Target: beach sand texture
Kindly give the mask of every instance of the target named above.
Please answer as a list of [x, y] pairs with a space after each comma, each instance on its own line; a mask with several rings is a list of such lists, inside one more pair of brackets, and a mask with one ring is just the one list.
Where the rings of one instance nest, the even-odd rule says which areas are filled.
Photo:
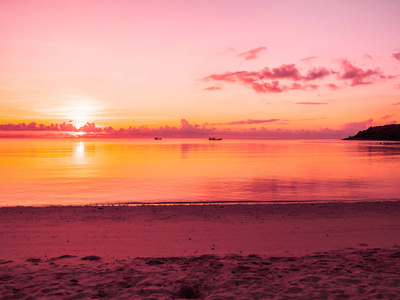
[[358, 249], [336, 250], [298, 257], [270, 257], [253, 255], [243, 256], [233, 254], [224, 256], [208, 255], [185, 257], [153, 258], [139, 258], [126, 260], [104, 261], [98, 256], [79, 257], [67, 255], [48, 259], [31, 259], [21, 264], [0, 260], [1, 268], [0, 279], [2, 283], [0, 291], [5, 299], [38, 299], [42, 298], [59, 299], [105, 298], [126, 299], [271, 299], [391, 299], [400, 298], [400, 249], [377, 249]]
[[399, 299], [400, 293], [400, 207], [398, 202], [375, 203], [332, 203], [269, 205], [204, 205], [73, 207], [0, 207], [0, 239], [2, 243], [0, 250], [0, 293], [4, 299], [64, 299], [93, 298], [137, 299], [327, 299]]

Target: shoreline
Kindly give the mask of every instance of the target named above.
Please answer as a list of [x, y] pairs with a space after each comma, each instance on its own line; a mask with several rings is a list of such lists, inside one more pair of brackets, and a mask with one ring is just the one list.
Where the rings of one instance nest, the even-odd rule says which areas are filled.
[[152, 257], [234, 253], [238, 254], [283, 255], [301, 255], [319, 251], [332, 250], [366, 244], [372, 247], [390, 247], [400, 244], [400, 201], [395, 201], [383, 202], [329, 203], [293, 204], [279, 204], [191, 205], [149, 205], [127, 206], [60, 206], [38, 207], [0, 207], [0, 239], [7, 242], [0, 250], [0, 257], [14, 260], [47, 255], [55, 257], [67, 254], [80, 256], [91, 255], [107, 256], [111, 258], [152, 256]]
[[67, 204], [63, 205], [57, 204], [21, 205], [12, 205], [0, 206], [0, 209], [5, 208], [49, 208], [78, 207], [118, 207], [157, 206], [202, 206], [211, 205], [209, 206], [229, 205], [233, 206], [238, 205], [294, 205], [335, 204], [341, 204], [348, 205], [346, 204], [385, 203], [389, 203], [400, 202], [400, 198], [394, 198], [392, 199], [368, 200], [363, 201], [357, 200], [300, 200], [302, 201], [294, 200], [262, 201], [255, 200], [253, 201], [249, 200], [237, 201], [197, 201], [193, 202], [189, 201], [175, 201], [153, 202], [119, 202], [101, 203], [75, 204]]

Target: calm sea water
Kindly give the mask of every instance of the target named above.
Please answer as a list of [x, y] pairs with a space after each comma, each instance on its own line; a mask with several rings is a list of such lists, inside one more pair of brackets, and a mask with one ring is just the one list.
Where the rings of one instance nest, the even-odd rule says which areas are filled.
[[161, 141], [137, 139], [0, 139], [0, 206], [29, 205], [55, 205], [121, 203], [191, 202], [212, 202], [343, 201], [372, 201], [400, 199], [400, 145], [383, 145], [378, 142], [323, 140], [229, 140], [218, 141], [177, 139], [165, 139]]

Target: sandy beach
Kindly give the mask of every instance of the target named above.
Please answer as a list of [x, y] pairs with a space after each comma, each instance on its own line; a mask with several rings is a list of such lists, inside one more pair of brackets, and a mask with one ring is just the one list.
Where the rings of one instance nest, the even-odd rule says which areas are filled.
[[0, 283], [0, 293], [4, 299], [75, 299], [79, 298], [158, 299], [300, 299], [377, 299], [399, 299], [400, 292], [400, 202], [330, 203], [261, 205], [206, 205], [132, 206], [0, 207]]

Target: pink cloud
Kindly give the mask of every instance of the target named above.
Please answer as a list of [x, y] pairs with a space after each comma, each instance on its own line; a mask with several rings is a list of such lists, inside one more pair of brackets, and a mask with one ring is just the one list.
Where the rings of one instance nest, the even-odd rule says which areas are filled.
[[204, 90], [211, 91], [220, 90], [221, 88], [221, 86], [211, 86], [209, 87], [204, 89]]
[[[353, 86], [365, 84], [371, 84], [374, 77], [374, 76], [378, 76], [381, 78], [385, 78], [385, 77], [379, 69], [372, 70], [370, 69], [366, 70], [362, 70], [361, 68], [356, 67], [346, 60], [343, 60], [342, 63], [343, 74], [338, 78], [345, 80], [351, 80], [351, 85]], [[365, 80], [369, 80], [370, 81], [365, 81]]]
[[304, 89], [304, 86], [301, 84], [297, 83], [293, 83], [291, 89], [295, 90], [298, 89]]
[[273, 68], [271, 73], [270, 68], [266, 67], [263, 71], [259, 72], [261, 73], [261, 79], [288, 79], [297, 80], [301, 79], [301, 76], [298, 70], [295, 65], [296, 64], [284, 64], [278, 68]]
[[254, 124], [269, 123], [279, 121], [279, 119], [266, 119], [262, 120], [246, 119], [248, 120], [235, 121], [227, 123], [227, 125], [232, 125], [249, 124]]
[[240, 72], [225, 72], [227, 73], [219, 74], [213, 74], [202, 79], [205, 81], [209, 81], [213, 80], [218, 81], [233, 82], [237, 81], [236, 79], [236, 75]]
[[400, 60], [400, 52], [398, 53], [393, 53], [393, 55], [392, 55], [395, 59]]
[[400, 105], [400, 102], [396, 102], [398, 103], [394, 103], [391, 105]]
[[213, 74], [202, 79], [204, 81], [221, 81], [235, 83], [241, 83], [251, 88], [258, 93], [277, 93], [292, 89], [315, 89], [319, 87], [315, 85], [309, 85], [305, 86], [295, 85], [291, 88], [286, 86], [281, 86], [279, 81], [276, 79], [283, 79], [295, 81], [298, 81], [303, 79], [299, 71], [294, 64], [284, 64], [279, 67], [271, 69], [267, 67], [259, 71], [246, 71], [228, 72], [220, 74]]
[[273, 68], [272, 71], [267, 67], [262, 70], [258, 71], [246, 71], [228, 72], [220, 74], [213, 74], [202, 79], [205, 81], [209, 81], [213, 80], [215, 81], [236, 82], [251, 83], [257, 80], [270, 80], [281, 79], [300, 80], [301, 76], [298, 70], [294, 64], [290, 64], [288, 65], [284, 64], [277, 68]]
[[248, 119], [244, 120], [234, 121], [222, 123], [205, 123], [204, 126], [226, 125], [240, 125], [257, 124], [270, 123], [279, 121], [279, 119]]
[[317, 58], [317, 56], [309, 56], [311, 57], [307, 57], [300, 60], [302, 62], [306, 62], [307, 63]]
[[331, 83], [329, 83], [325, 85], [328, 86], [330, 90], [336, 90], [340, 88], [336, 85]]
[[291, 88], [289, 89], [296, 90], [315, 90], [319, 88], [319, 86], [314, 84], [310, 84], [304, 85], [297, 83], [293, 83]]
[[239, 54], [238, 57], [244, 57], [245, 60], [249, 60], [258, 58], [258, 56], [261, 51], [264, 51], [268, 48], [264, 47], [260, 47], [253, 49]]
[[324, 105], [329, 103], [323, 102], [297, 102], [294, 104], [309, 105]]
[[283, 92], [284, 88], [279, 86], [279, 81], [273, 81], [269, 83], [267, 82], [261, 83], [253, 82], [251, 86], [255, 92], [260, 93], [276, 93]]
[[[278, 93], [290, 90], [315, 90], [319, 88], [319, 86], [315, 84], [301, 84], [298, 82], [321, 80], [335, 72], [331, 71], [324, 67], [318, 67], [309, 70], [305, 76], [302, 75], [295, 64], [284, 64], [271, 70], [268, 66], [258, 71], [245, 71], [227, 72], [219, 74], [213, 74], [201, 79], [204, 81], [222, 81], [232, 83], [241, 83], [253, 89], [257, 93]], [[296, 82], [291, 85], [283, 85], [277, 80], [294, 81]], [[329, 88], [334, 89], [335, 85], [331, 84]]]
[[305, 80], [312, 80], [321, 79], [331, 74], [331, 72], [324, 67], [319, 67], [321, 68], [315, 68], [309, 71], [305, 77], [302, 78]]
[[[233, 83], [241, 83], [251, 88], [257, 93], [278, 93], [290, 90], [315, 90], [320, 87], [315, 84], [302, 85], [298, 82], [322, 80], [331, 75], [336, 74], [340, 80], [349, 80], [352, 86], [371, 84], [375, 81], [382, 79], [392, 79], [397, 76], [386, 76], [379, 68], [373, 69], [368, 69], [364, 70], [355, 66], [347, 60], [342, 60], [340, 72], [332, 70], [329, 70], [325, 67], [316, 67], [309, 70], [306, 75], [302, 75], [295, 64], [282, 64], [281, 66], [271, 69], [268, 67], [258, 71], [245, 71], [227, 72], [219, 74], [213, 74], [203, 78], [202, 81], [221, 81]], [[324, 85], [333, 90], [340, 88], [331, 82]], [[296, 81], [291, 85], [283, 85], [277, 80]]]
[[389, 118], [395, 116], [395, 114], [389, 114], [391, 115], [386, 115], [380, 118], [383, 119], [384, 119], [384, 120]]
[[35, 122], [31, 122], [27, 124], [25, 123], [14, 124], [10, 123], [11, 124], [0, 124], [0, 131], [29, 131], [42, 132], [47, 131], [47, 132], [51, 131], [58, 132], [100, 132], [105, 130], [98, 127], [93, 123], [87, 123], [83, 126], [79, 128], [75, 127], [73, 124], [64, 122], [59, 124], [57, 123], [52, 123], [49, 125], [42, 124], [38, 124]]
[[371, 118], [364, 121], [358, 122], [354, 122], [346, 123], [340, 126], [340, 129], [343, 131], [351, 133], [357, 132], [361, 130], [363, 130], [372, 125], [373, 121], [373, 119]]
[[0, 126], [0, 130], [3, 131], [79, 131], [76, 127], [69, 123], [69, 124], [65, 123], [57, 124], [59, 123], [47, 125], [42, 124], [38, 124], [35, 122], [31, 122], [27, 124], [26, 123], [12, 124], [13, 123], [7, 124], [1, 124]]

